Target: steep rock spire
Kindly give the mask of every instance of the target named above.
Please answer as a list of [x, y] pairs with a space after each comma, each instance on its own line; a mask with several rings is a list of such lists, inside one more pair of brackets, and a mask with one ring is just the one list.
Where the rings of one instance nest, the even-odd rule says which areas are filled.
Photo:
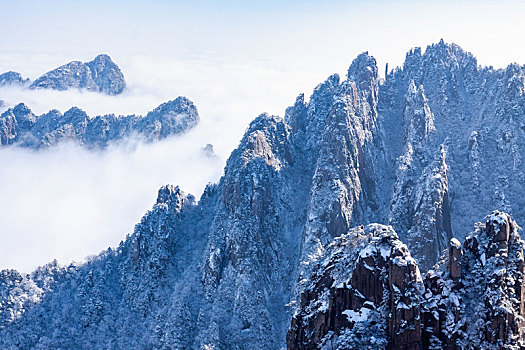
[[349, 349], [374, 348], [397, 349], [419, 349], [421, 338], [420, 298], [422, 293], [423, 285], [417, 264], [391, 227], [375, 224], [356, 228], [337, 238], [330, 244], [316, 262], [316, 268], [305, 283], [306, 287], [302, 293], [287, 336], [287, 348], [291, 350], [308, 349], [317, 349], [324, 345], [330, 344], [332, 349]]

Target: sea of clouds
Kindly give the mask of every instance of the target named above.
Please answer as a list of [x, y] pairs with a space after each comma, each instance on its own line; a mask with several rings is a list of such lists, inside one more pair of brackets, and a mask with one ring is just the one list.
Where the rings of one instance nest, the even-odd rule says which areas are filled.
[[[89, 61], [102, 52], [109, 54], [124, 72], [128, 87], [122, 95], [112, 96], [83, 91], [30, 90], [13, 87], [0, 87], [0, 97], [10, 108], [22, 101], [38, 115], [55, 108], [63, 112], [75, 105], [92, 116], [103, 114], [144, 114], [166, 101], [185, 95], [197, 105], [201, 119], [200, 125], [186, 135], [151, 144], [124, 141], [103, 152], [92, 152], [71, 143], [37, 152], [14, 147], [0, 148], [0, 267], [28, 271], [55, 258], [64, 264], [95, 254], [125, 238], [155, 200], [157, 188], [170, 182], [199, 197], [207, 182], [219, 180], [229, 153], [236, 147], [249, 122], [262, 112], [281, 115], [302, 91], [307, 98], [315, 86], [335, 71], [343, 75], [354, 57], [366, 50], [376, 57], [381, 76], [388, 61], [390, 69], [401, 64], [410, 47], [429, 45], [443, 38], [473, 52], [481, 63], [503, 68], [511, 61], [523, 62], [525, 50], [517, 43], [524, 33], [522, 14], [525, 5], [502, 6], [498, 3], [460, 2], [452, 8], [424, 2], [302, 2], [224, 2], [218, 3], [158, 2], [153, 6], [136, 2], [95, 4], [91, 2], [25, 1], [4, 3], [6, 16], [0, 24], [0, 31], [6, 32], [0, 50], [0, 72], [14, 70], [33, 80], [50, 70], [72, 60]], [[218, 156], [210, 159], [200, 149], [210, 142]]]
[[[0, 147], [0, 268], [14, 268], [26, 272], [55, 258], [64, 265], [73, 261], [82, 262], [85, 258], [111, 246], [115, 246], [130, 233], [143, 214], [154, 204], [158, 187], [170, 183], [178, 186], [199, 198], [207, 183], [219, 181], [228, 155], [237, 145], [250, 121], [262, 112], [283, 115], [285, 107], [293, 103], [301, 85], [310, 91], [323, 77], [322, 72], [305, 74], [299, 70], [275, 69], [263, 62], [230, 62], [214, 60], [208, 57], [177, 58], [145, 56], [113, 57], [125, 75], [128, 85], [124, 94], [113, 96], [78, 90], [59, 91], [49, 90], [31, 90], [19, 87], [0, 87], [0, 97], [7, 105], [2, 111], [23, 101], [37, 116], [54, 108], [64, 112], [73, 106], [83, 109], [92, 117], [104, 114], [145, 114], [160, 104], [181, 95], [190, 98], [197, 106], [202, 122], [188, 133], [159, 142], [146, 144], [136, 140], [125, 140], [102, 151], [93, 151], [72, 143], [65, 143], [40, 151], [15, 147]], [[33, 79], [48, 70], [75, 58], [40, 56], [34, 61], [22, 58], [3, 57], [2, 71], [9, 70], [9, 62], [25, 77]], [[211, 158], [201, 150], [208, 143], [213, 145], [217, 156]]]

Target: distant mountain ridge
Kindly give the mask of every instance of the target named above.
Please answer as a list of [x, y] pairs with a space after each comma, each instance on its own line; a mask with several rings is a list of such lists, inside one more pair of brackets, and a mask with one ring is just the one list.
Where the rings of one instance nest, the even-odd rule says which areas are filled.
[[188, 99], [184, 97], [179, 97], [174, 100], [162, 104], [143, 117], [135, 115], [123, 116], [116, 116], [112, 114], [91, 118], [81, 109], [74, 107], [62, 114], [56, 109], [37, 117], [25, 104], [20, 104], [6, 111], [0, 115], [0, 146], [14, 145], [37, 149], [55, 145], [63, 141], [72, 141], [93, 148], [104, 148], [110, 144], [128, 137], [137, 137], [148, 142], [157, 141], [189, 130], [197, 125], [200, 119], [196, 106]]
[[[126, 86], [124, 76], [120, 69], [107, 54], [100, 54], [91, 61], [85, 63], [78, 61], [73, 61], [66, 64], [44, 74], [29, 85], [29, 89], [43, 89], [66, 90], [72, 88], [77, 88], [104, 93], [110, 95], [116, 95], [122, 93]], [[8, 72], [0, 75], [0, 86], [29, 83], [29, 79], [23, 79], [19, 73], [15, 72]]]
[[2, 74], [0, 74], [0, 87], [10, 85], [23, 85], [30, 82], [29, 78], [24, 79], [21, 75], [22, 74], [13, 71], [9, 71]]
[[[524, 246], [517, 223], [525, 223], [525, 93], [525, 67], [513, 63], [503, 70], [479, 66], [474, 56], [455, 45], [442, 42], [408, 51], [403, 65], [379, 80], [376, 60], [365, 51], [352, 62], [345, 78], [334, 74], [316, 87], [308, 100], [302, 93], [282, 117], [261, 114], [251, 122], [237, 148], [231, 153], [219, 183], [208, 185], [199, 200], [172, 185], [162, 187], [153, 206], [118, 247], [108, 249], [81, 266], [62, 267], [54, 262], [26, 275], [8, 269], [0, 275], [0, 347], [15, 349], [49, 348], [174, 349], [281, 349], [287, 345], [291, 349], [517, 349], [523, 348], [524, 324]], [[493, 211], [484, 221], [471, 233], [472, 224]]]

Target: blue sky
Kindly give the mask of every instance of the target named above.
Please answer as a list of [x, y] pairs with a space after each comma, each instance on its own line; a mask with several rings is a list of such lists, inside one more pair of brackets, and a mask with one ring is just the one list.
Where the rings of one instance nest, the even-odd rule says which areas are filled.
[[381, 62], [401, 63], [405, 52], [413, 46], [425, 46], [442, 38], [453, 41], [476, 54], [482, 63], [503, 66], [512, 61], [525, 62], [525, 50], [521, 44], [525, 29], [522, 19], [525, 12], [525, 3], [517, 1], [371, 1], [364, 2], [331, 0], [323, 1], [147, 1], [12, 1], [0, 0], [1, 13], [0, 32], [5, 34], [0, 52], [49, 52], [90, 56], [99, 51], [112, 52], [116, 54], [149, 53], [167, 55], [191, 55], [209, 53], [220, 59], [227, 59], [231, 56], [297, 62], [306, 61], [315, 64], [340, 65], [344, 62], [349, 64], [354, 55], [367, 49]]

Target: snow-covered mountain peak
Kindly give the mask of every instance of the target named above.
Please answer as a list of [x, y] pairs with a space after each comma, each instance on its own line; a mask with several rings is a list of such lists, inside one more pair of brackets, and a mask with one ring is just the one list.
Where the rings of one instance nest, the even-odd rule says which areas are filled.
[[[157, 202], [121, 245], [64, 272], [41, 271], [49, 288], [36, 289], [11, 273], [2, 275], [9, 287], [0, 293], [0, 315], [17, 315], [16, 319], [2, 316], [4, 327], [0, 332], [0, 347], [91, 348], [104, 344], [111, 348], [253, 348], [276, 349], [283, 348], [293, 311], [297, 310], [288, 337], [288, 347], [297, 349], [402, 348], [407, 349], [520, 348], [523, 336], [524, 245], [514, 220], [525, 223], [525, 200], [522, 194], [525, 181], [525, 102], [519, 89], [521, 76], [518, 67], [500, 70], [478, 67], [474, 57], [452, 44], [441, 42], [426, 49], [412, 49], [402, 67], [391, 71], [379, 85], [375, 60], [364, 53], [353, 62], [346, 81], [334, 74], [314, 89], [310, 98], [300, 95], [282, 118], [263, 114], [255, 119], [228, 160], [220, 182], [208, 186], [196, 205], [173, 186], [162, 187]], [[158, 120], [176, 121], [166, 106], [142, 119], [107, 116], [94, 118], [93, 128], [111, 136], [113, 122], [126, 119], [154, 138], [164, 135]], [[17, 136], [17, 121], [11, 109], [0, 120], [0, 141], [10, 144]], [[510, 214], [493, 213], [470, 234], [472, 223], [496, 208]], [[46, 120], [62, 120], [56, 110], [36, 119], [35, 127]], [[183, 112], [196, 117], [196, 109], [180, 100]], [[28, 300], [29, 289], [46, 297]], [[78, 123], [68, 123], [67, 130], [73, 132]]]

